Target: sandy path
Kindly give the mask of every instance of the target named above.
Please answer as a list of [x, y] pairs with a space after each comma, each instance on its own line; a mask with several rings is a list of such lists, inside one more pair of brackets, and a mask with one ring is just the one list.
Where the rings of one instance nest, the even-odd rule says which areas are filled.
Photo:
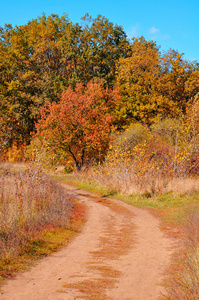
[[81, 234], [80, 234], [65, 248], [49, 257], [45, 258], [29, 271], [19, 275], [14, 279], [8, 281], [3, 287], [0, 295], [0, 299], [5, 300], [64, 300], [85, 299], [144, 300], [157, 299], [163, 289], [159, 284], [163, 277], [163, 273], [169, 262], [171, 251], [172, 241], [166, 237], [159, 229], [159, 221], [155, 218], [147, 211], [130, 206], [119, 201], [94, 199], [81, 191], [79, 191], [67, 186], [71, 194], [75, 194], [80, 200], [86, 203], [89, 208], [88, 219]]

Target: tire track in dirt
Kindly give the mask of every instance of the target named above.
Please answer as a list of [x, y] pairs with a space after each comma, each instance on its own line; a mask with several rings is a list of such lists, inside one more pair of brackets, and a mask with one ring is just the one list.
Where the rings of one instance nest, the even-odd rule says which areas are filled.
[[9, 280], [2, 290], [0, 299], [5, 300], [56, 300], [93, 299], [136, 300], [152, 300], [157, 299], [163, 289], [159, 284], [163, 278], [163, 273], [168, 265], [170, 260], [172, 241], [164, 235], [159, 228], [159, 221], [148, 212], [148, 211], [136, 208], [116, 200], [103, 199], [82, 191], [66, 186], [67, 189], [71, 195], [86, 203], [88, 207], [88, 219], [83, 230], [67, 247], [56, 253], [44, 259], [29, 271], [22, 273], [12, 280]]

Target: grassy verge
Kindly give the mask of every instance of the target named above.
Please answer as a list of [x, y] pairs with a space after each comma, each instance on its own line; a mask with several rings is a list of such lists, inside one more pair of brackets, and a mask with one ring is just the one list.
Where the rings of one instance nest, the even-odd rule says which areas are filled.
[[58, 250], [62, 247], [67, 245], [80, 231], [85, 221], [86, 208], [84, 204], [75, 201], [74, 204], [73, 216], [72, 214], [70, 225], [66, 227], [58, 228], [60, 227], [48, 226], [36, 236], [34, 238], [30, 238], [26, 244], [26, 246], [22, 248], [20, 252], [16, 254], [12, 254], [7, 256], [0, 260], [0, 281], [14, 276], [21, 270], [25, 270], [32, 266], [40, 259]]
[[46, 256], [65, 245], [80, 231], [85, 219], [86, 207], [82, 204], [78, 203], [76, 199], [72, 199], [68, 196], [67, 191], [55, 182], [49, 179], [44, 175], [33, 169], [14, 170], [11, 165], [0, 165], [0, 280], [14, 276], [19, 270], [23, 270], [34, 264], [41, 257]]
[[173, 219], [175, 220], [183, 218], [184, 214], [192, 210], [199, 209], [199, 191], [193, 191], [189, 193], [176, 193], [171, 191], [163, 194], [155, 195], [150, 195], [149, 193], [139, 194], [124, 194], [111, 190], [105, 186], [103, 186], [96, 182], [90, 181], [88, 179], [82, 180], [84, 179], [79, 180], [75, 175], [71, 174], [53, 174], [52, 177], [56, 180], [72, 185], [76, 187], [96, 194], [102, 197], [114, 198], [135, 206], [140, 208], [144, 208], [170, 212], [170, 216], [173, 212]]

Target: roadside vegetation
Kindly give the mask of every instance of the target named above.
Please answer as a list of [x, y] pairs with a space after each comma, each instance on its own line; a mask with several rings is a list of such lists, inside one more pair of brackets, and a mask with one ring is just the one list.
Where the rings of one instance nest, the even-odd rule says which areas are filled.
[[0, 164], [0, 280], [14, 275], [18, 270], [26, 268], [41, 256], [45, 256], [58, 249], [69, 241], [80, 228], [84, 218], [84, 208], [73, 199], [70, 198], [65, 189], [61, 187], [54, 181], [48, 178], [36, 167], [26, 167], [23, 171], [20, 167], [18, 170], [8, 163]]
[[182, 231], [181, 240], [181, 246], [175, 254], [173, 258], [173, 262], [171, 266], [168, 271], [167, 278], [165, 281], [165, 286], [167, 292], [163, 298], [163, 300], [174, 300], [199, 299], [199, 215], [198, 204], [195, 209], [190, 212], [186, 215], [182, 226], [181, 227]]

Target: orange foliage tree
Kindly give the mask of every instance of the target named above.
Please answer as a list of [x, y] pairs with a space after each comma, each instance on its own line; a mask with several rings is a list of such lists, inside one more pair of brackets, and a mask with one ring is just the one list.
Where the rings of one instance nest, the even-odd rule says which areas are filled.
[[76, 90], [74, 91], [69, 87], [61, 96], [60, 102], [56, 103], [54, 102], [47, 107], [42, 108], [40, 114], [40, 118], [36, 126], [36, 132], [35, 137], [41, 139], [45, 138], [45, 143], [49, 149], [60, 152], [62, 151], [72, 157], [78, 170], [80, 170], [85, 163], [93, 159], [101, 160], [109, 145], [110, 136], [112, 129], [112, 124], [113, 118], [110, 114], [110, 112], [113, 107], [115, 99], [119, 96], [118, 92], [115, 90], [105, 90], [100, 83], [89, 82], [85, 88], [82, 83], [76, 84]]
[[150, 125], [164, 118], [177, 118], [182, 114], [186, 113], [187, 104], [199, 91], [199, 70], [197, 62], [189, 62], [183, 59], [183, 55], [174, 50], [161, 54], [155, 42], [151, 41], [147, 41], [142, 37], [134, 39], [131, 49], [132, 51], [131, 56], [124, 58], [119, 58], [118, 63], [116, 83], [120, 90], [122, 96], [122, 100], [119, 104], [118, 109], [118, 115], [122, 123], [124, 123], [128, 125], [135, 121], [141, 121], [142, 123]]

